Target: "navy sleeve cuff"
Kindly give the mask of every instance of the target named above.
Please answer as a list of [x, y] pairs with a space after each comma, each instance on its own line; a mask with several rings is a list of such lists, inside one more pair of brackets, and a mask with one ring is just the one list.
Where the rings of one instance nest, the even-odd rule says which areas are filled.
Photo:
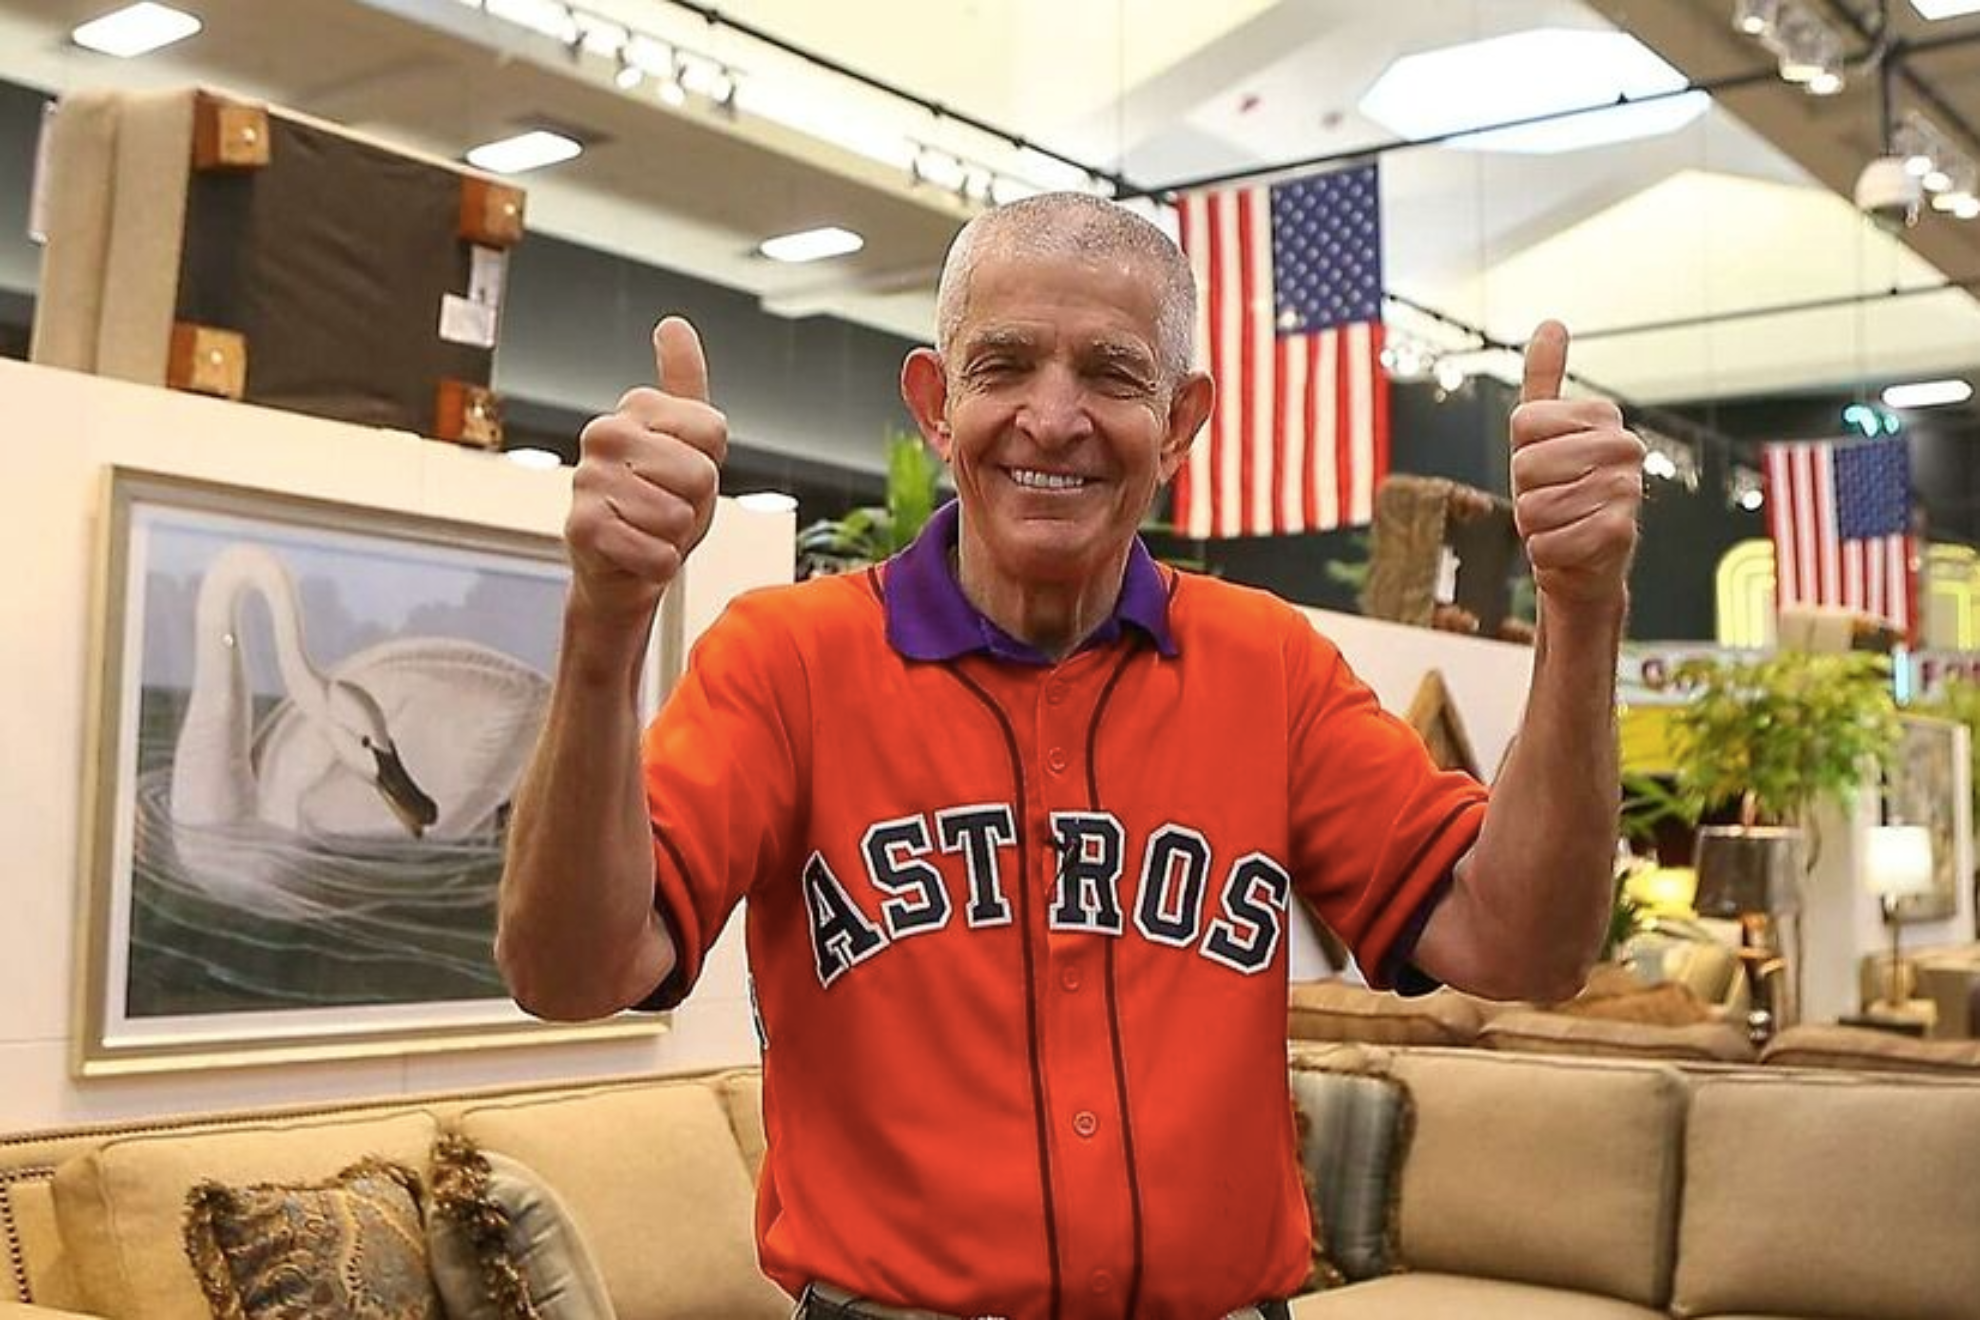
[[682, 947], [677, 926], [657, 886], [654, 898], [654, 908], [675, 952], [674, 966], [662, 982], [638, 1002], [630, 1006], [633, 1012], [665, 1012], [676, 1008], [686, 997], [691, 988], [687, 982], [684, 959], [681, 955]]
[[1432, 914], [1448, 893], [1454, 880], [1447, 874], [1422, 902], [1387, 951], [1378, 970], [1378, 983], [1389, 987], [1402, 997], [1420, 997], [1442, 988], [1443, 983], [1417, 966], [1413, 960], [1416, 947]]

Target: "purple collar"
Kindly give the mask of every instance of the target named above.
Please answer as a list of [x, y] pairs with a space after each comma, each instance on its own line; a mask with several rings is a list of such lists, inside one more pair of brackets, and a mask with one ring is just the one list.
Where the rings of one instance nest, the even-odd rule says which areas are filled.
[[[910, 660], [941, 662], [982, 650], [1001, 660], [1046, 667], [1054, 663], [1048, 655], [1003, 631], [970, 603], [948, 566], [949, 551], [959, 542], [960, 506], [953, 500], [936, 511], [915, 541], [887, 564], [885, 602], [888, 641], [898, 653]], [[1080, 650], [1113, 642], [1122, 636], [1123, 625], [1131, 625], [1146, 636], [1164, 658], [1178, 653], [1168, 623], [1169, 586], [1138, 536], [1131, 545], [1121, 591], [1113, 613], [1081, 644]]]

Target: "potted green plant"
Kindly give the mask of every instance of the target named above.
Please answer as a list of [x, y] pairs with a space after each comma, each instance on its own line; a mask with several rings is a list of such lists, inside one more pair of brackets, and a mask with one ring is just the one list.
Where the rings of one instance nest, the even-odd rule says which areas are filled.
[[[1670, 727], [1680, 798], [1694, 821], [1715, 810], [1737, 806], [1740, 825], [1812, 829], [1814, 804], [1828, 796], [1849, 804], [1868, 766], [1885, 764], [1897, 743], [1899, 729], [1886, 656], [1871, 653], [1815, 654], [1784, 652], [1750, 661], [1693, 660], [1677, 668], [1677, 684], [1691, 689], [1693, 699], [1673, 712]], [[1819, 841], [1811, 837], [1811, 863]]]
[[842, 572], [884, 560], [910, 545], [935, 510], [941, 465], [918, 433], [899, 430], [888, 435], [888, 471], [884, 506], [857, 507], [841, 518], [821, 520], [802, 528], [796, 537], [801, 577]]
[[1900, 732], [1885, 656], [1869, 653], [1819, 654], [1786, 652], [1746, 661], [1698, 660], [1678, 666], [1676, 681], [1692, 690], [1692, 701], [1674, 711], [1669, 726], [1679, 795], [1690, 818], [1732, 814], [1738, 824], [1705, 826], [1698, 831], [1695, 858], [1699, 914], [1740, 920], [1742, 956], [1753, 996], [1747, 1025], [1756, 1042], [1801, 1019], [1804, 1005], [1825, 1014], [1845, 1006], [1836, 949], [1847, 945], [1849, 885], [1814, 884], [1821, 843], [1815, 807], [1826, 799], [1848, 807], [1869, 771], [1888, 762]]

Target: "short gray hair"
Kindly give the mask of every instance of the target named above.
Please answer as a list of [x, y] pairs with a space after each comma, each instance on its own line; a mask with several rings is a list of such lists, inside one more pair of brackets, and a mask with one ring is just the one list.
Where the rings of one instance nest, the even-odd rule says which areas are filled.
[[1122, 255], [1146, 263], [1157, 281], [1158, 314], [1156, 351], [1165, 379], [1172, 385], [1191, 369], [1196, 311], [1196, 289], [1188, 259], [1159, 227], [1115, 202], [1085, 193], [1055, 192], [1030, 197], [987, 210], [966, 224], [952, 243], [943, 268], [937, 294], [937, 351], [948, 360], [967, 308], [970, 279], [982, 254], [1053, 257]]

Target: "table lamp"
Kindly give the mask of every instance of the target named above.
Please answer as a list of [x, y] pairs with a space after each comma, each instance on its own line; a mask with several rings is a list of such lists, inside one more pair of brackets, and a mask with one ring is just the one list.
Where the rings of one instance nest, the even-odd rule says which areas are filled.
[[1748, 981], [1753, 1008], [1748, 1015], [1748, 1031], [1757, 1043], [1798, 1020], [1801, 933], [1799, 922], [1802, 831], [1785, 827], [1741, 826], [1704, 826], [1696, 834], [1694, 860], [1697, 877], [1694, 906], [1700, 917], [1737, 918], [1741, 927], [1740, 959]]
[[1931, 893], [1934, 883], [1931, 831], [1924, 825], [1890, 824], [1871, 827], [1868, 833], [1863, 880], [1867, 889], [1881, 900], [1885, 922], [1890, 927], [1892, 947], [1885, 982], [1885, 1003], [1894, 1008], [1901, 1004], [1899, 901], [1906, 897]]

